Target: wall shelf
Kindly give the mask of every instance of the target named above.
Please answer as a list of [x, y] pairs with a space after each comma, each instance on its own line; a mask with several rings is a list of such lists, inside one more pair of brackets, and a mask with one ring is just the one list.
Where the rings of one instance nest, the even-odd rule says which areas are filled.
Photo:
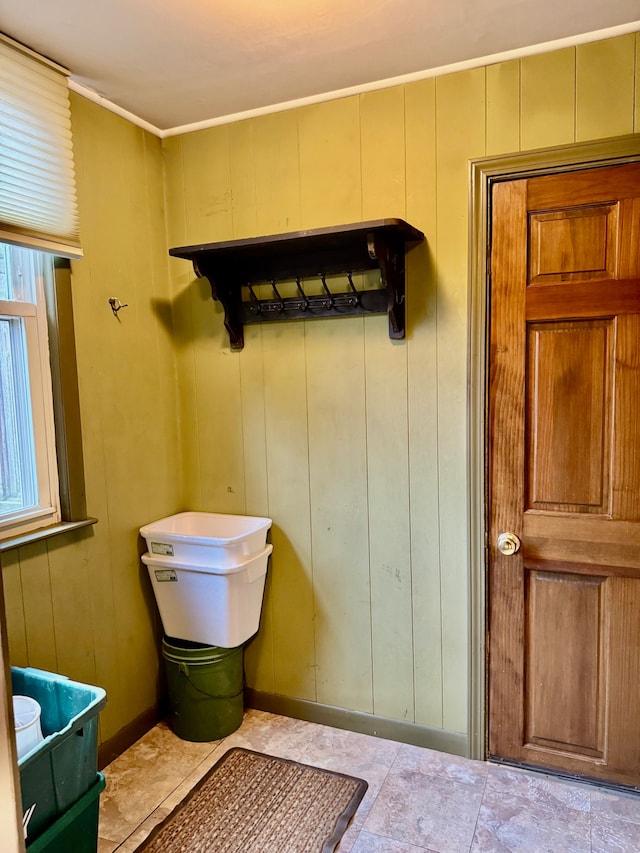
[[[221, 302], [225, 312], [225, 326], [229, 334], [231, 349], [240, 350], [244, 345], [244, 324], [284, 320], [377, 313], [389, 313], [389, 336], [394, 339], [405, 338], [405, 256], [407, 249], [423, 240], [425, 235], [402, 219], [384, 219], [329, 228], [322, 228], [254, 238], [173, 248], [168, 251], [171, 256], [191, 260], [197, 276], [208, 278], [213, 298]], [[357, 288], [353, 281], [353, 274], [380, 269], [380, 287], [369, 289]]]

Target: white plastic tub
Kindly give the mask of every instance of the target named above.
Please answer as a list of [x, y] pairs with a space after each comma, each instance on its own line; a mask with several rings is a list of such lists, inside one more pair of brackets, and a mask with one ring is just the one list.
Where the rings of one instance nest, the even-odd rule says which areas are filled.
[[149, 555], [167, 558], [193, 565], [208, 565], [218, 568], [231, 567], [263, 552], [265, 548], [267, 533], [273, 522], [268, 518], [216, 513], [194, 512], [183, 512], [143, 526], [139, 531], [146, 541]]
[[165, 634], [171, 637], [223, 648], [234, 648], [241, 645], [258, 631], [268, 560], [274, 546], [268, 544], [262, 552], [232, 567], [215, 567], [179, 562], [174, 559], [147, 553], [141, 559], [147, 566]]

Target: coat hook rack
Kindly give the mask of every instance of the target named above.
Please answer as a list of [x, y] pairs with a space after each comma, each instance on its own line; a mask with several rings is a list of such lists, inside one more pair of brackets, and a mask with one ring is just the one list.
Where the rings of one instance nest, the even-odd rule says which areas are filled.
[[[424, 234], [401, 219], [385, 219], [330, 228], [324, 228], [246, 239], [173, 248], [168, 251], [171, 256], [191, 260], [197, 276], [208, 278], [214, 300], [221, 301], [225, 312], [225, 326], [229, 334], [231, 348], [238, 351], [244, 347], [244, 325], [250, 323], [362, 314], [389, 313], [389, 337], [398, 340], [405, 337], [405, 255], [407, 250], [424, 240]], [[353, 274], [375, 269], [380, 271], [380, 287], [358, 289], [353, 280]], [[259, 284], [271, 285], [272, 298], [259, 298], [254, 288]], [[305, 283], [309, 280], [319, 281], [320, 293], [312, 292]], [[348, 284], [334, 287], [334, 282], [345, 276]], [[288, 282], [293, 289], [293, 295], [285, 295]]]

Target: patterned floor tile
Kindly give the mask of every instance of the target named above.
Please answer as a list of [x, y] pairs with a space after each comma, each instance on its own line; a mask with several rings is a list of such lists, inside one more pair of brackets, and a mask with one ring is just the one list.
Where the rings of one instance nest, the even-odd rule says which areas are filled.
[[351, 853], [435, 853], [426, 848], [392, 840], [371, 834], [363, 830], [359, 835], [355, 845], [351, 850]]
[[218, 742], [206, 743], [191, 743], [176, 738], [167, 726], [161, 723], [146, 734], [128, 750], [105, 769], [106, 788], [100, 799], [99, 836], [105, 840], [120, 842], [125, 838], [151, 814], [215, 748]]
[[459, 757], [254, 710], [246, 710], [241, 728], [223, 740], [202, 744], [179, 740], [165, 724], [158, 725], [104, 770], [108, 785], [100, 800], [100, 825], [98, 853], [132, 853], [153, 827], [180, 802], [209, 768], [231, 747], [240, 746], [364, 778], [370, 784], [366, 795], [335, 853], [557, 853], [640, 853], [640, 796], [566, 782], [548, 775]]
[[444, 777], [459, 783], [484, 787], [488, 771], [488, 765], [484, 762], [474, 761], [457, 756], [408, 745], [401, 745], [394, 763], [394, 770], [401, 769], [419, 772], [429, 776]]
[[364, 825], [364, 829], [368, 832], [404, 843], [443, 853], [465, 853], [470, 849], [482, 796], [482, 786], [456, 782], [444, 777], [430, 777], [419, 771], [392, 768], [383, 784], [377, 799]]
[[354, 825], [361, 826], [364, 822], [396, 757], [400, 744], [366, 735], [323, 726], [319, 727], [300, 760], [308, 764], [350, 775], [366, 780], [369, 787], [353, 820]]
[[592, 813], [591, 836], [592, 849], [593, 853], [640, 853], [640, 824], [620, 817], [610, 813]]
[[614, 818], [618, 818], [633, 821], [640, 825], [640, 792], [636, 793], [620, 793], [612, 791], [607, 791], [599, 789], [593, 789], [591, 796], [591, 803], [592, 813], [600, 815], [600, 814], [609, 815]]
[[472, 847], [472, 853], [509, 853], [514, 850], [523, 853], [590, 853], [590, 792], [586, 787], [571, 785], [544, 775], [508, 768], [490, 767]]

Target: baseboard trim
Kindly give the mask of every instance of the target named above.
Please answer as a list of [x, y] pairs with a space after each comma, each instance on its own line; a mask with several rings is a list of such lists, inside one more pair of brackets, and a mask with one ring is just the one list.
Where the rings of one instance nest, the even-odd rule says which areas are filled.
[[158, 707], [154, 706], [145, 710], [132, 721], [121, 729], [114, 735], [99, 745], [98, 750], [98, 769], [101, 770], [124, 752], [159, 722], [162, 718]]
[[267, 693], [249, 688], [245, 688], [245, 706], [251, 708], [281, 715], [418, 746], [467, 757], [469, 746], [467, 734], [430, 727], [419, 724], [383, 717], [276, 694]]

